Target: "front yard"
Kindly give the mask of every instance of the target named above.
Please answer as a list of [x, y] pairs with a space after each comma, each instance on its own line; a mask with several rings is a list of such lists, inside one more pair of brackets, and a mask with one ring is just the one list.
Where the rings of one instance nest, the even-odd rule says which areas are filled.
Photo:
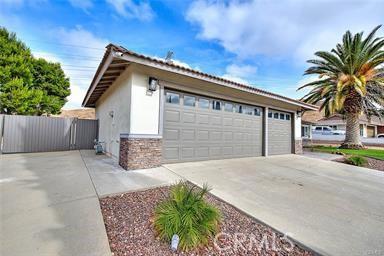
[[170, 248], [170, 244], [158, 238], [158, 234], [154, 231], [154, 213], [156, 205], [167, 198], [169, 193], [169, 187], [164, 187], [143, 191], [126, 193], [119, 195], [100, 199], [100, 203], [109, 240], [111, 249], [114, 255], [219, 255], [295, 255], [308, 256], [314, 254], [294, 244], [288, 237], [274, 231], [269, 227], [241, 212], [228, 204], [209, 194], [206, 196], [206, 200], [220, 209], [222, 216], [222, 221], [220, 225], [220, 233], [210, 239], [207, 245], [203, 246], [184, 252], [178, 251], [173, 253]]
[[339, 152], [343, 153], [347, 155], [357, 155], [361, 156], [368, 157], [380, 160], [384, 160], [384, 149], [363, 149], [359, 150], [347, 149], [338, 149], [337, 147], [329, 146], [314, 146], [310, 148], [314, 151], [330, 153], [335, 153]]

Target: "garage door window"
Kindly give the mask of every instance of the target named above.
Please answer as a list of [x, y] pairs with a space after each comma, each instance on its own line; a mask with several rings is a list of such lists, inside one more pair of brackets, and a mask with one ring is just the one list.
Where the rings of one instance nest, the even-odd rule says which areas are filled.
[[271, 118], [272, 118], [273, 114], [270, 110], [268, 113], [268, 117]]
[[260, 116], [261, 114], [261, 110], [259, 108], [255, 108], [254, 111], [254, 115], [256, 116]]
[[209, 107], [209, 101], [208, 99], [200, 98], [199, 101], [199, 107], [201, 108], [208, 109]]
[[290, 115], [288, 114], [286, 114], [286, 120], [290, 120]]
[[279, 115], [281, 120], [284, 120], [285, 118], [285, 114], [281, 113]]
[[180, 96], [179, 95], [175, 93], [167, 92], [166, 95], [166, 102], [168, 103], [175, 104], [179, 104], [180, 100]]
[[235, 112], [238, 113], [243, 113], [243, 109], [241, 105], [236, 105], [235, 108]]
[[213, 100], [212, 103], [212, 109], [217, 110], [221, 110], [221, 102], [219, 101]]
[[225, 103], [224, 108], [225, 111], [229, 112], [233, 112], [233, 104], [229, 103]]
[[189, 96], [184, 96], [184, 106], [186, 106], [195, 107], [196, 101], [195, 97]]
[[244, 109], [244, 113], [248, 115], [253, 115], [253, 111], [251, 107], [245, 107]]
[[274, 118], [277, 119], [279, 118], [279, 114], [278, 113], [274, 113]]

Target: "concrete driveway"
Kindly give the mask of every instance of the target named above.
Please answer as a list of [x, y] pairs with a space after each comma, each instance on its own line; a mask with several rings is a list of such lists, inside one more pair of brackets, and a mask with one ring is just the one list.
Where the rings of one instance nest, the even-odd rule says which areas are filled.
[[95, 190], [79, 151], [1, 155], [0, 156], [0, 244], [0, 255], [16, 256], [21, 255], [56, 255], [103, 256], [111, 254], [98, 200]]
[[206, 161], [164, 165], [169, 169], [194, 183], [201, 185], [206, 182], [213, 188], [212, 193], [281, 232], [286, 233], [295, 240], [324, 255], [384, 255], [384, 172], [375, 171], [334, 162], [294, 155], [285, 155], [267, 157]]

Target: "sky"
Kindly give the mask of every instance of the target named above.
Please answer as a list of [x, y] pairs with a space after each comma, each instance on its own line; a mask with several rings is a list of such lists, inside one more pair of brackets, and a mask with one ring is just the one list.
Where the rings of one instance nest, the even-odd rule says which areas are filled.
[[[164, 59], [168, 51], [174, 51], [174, 62], [211, 74], [233, 80], [293, 98], [301, 98], [306, 92], [295, 90], [301, 85], [316, 78], [302, 75], [308, 66], [306, 60], [313, 58], [315, 52], [321, 50], [330, 51], [340, 40], [347, 29], [354, 33], [364, 31], [368, 33], [376, 26], [384, 23], [384, 0], [288, 0], [224, 1], [199, 0], [195, 1], [159, 0], [151, 1], [124, 0], [0, 0], [0, 25], [17, 34], [18, 38], [25, 42], [35, 56], [55, 62], [60, 62], [65, 73], [70, 78], [71, 94], [64, 108], [68, 109], [79, 108], [108, 43], [113, 43], [143, 54]], [[384, 36], [384, 27], [378, 34]]]

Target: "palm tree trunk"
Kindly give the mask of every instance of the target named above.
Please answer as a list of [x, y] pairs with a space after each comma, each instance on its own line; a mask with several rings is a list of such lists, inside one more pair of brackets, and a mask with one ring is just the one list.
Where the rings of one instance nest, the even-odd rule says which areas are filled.
[[359, 119], [360, 113], [346, 113], [346, 134], [345, 139], [340, 148], [346, 148], [359, 149], [363, 148], [363, 146], [360, 140], [360, 128]]

